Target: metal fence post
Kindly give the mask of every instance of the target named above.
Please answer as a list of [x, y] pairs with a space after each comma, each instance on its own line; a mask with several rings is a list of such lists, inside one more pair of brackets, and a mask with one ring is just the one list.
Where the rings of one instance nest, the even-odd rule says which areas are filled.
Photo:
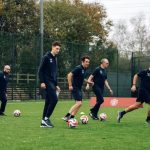
[[117, 49], [117, 64], [116, 68], [117, 72], [117, 87], [116, 94], [118, 98], [118, 86], [119, 82], [118, 84], [119, 80], [119, 73], [118, 75], [119, 71], [118, 73], [119, 65], [118, 67], [119, 63], [119, 55], [118, 57], [119, 53]]

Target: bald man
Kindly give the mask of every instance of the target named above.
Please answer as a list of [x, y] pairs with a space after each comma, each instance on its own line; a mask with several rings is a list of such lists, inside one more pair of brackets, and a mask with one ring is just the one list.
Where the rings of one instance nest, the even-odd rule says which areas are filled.
[[[109, 63], [108, 59], [104, 58], [101, 61], [101, 62], [100, 66], [97, 67], [93, 73], [89, 76], [88, 81], [88, 82], [92, 82], [93, 80], [94, 84], [92, 87], [92, 89], [96, 96], [96, 103], [93, 108], [90, 109], [90, 114], [89, 112], [90, 117], [94, 119], [94, 120], [98, 120], [99, 119], [97, 115], [101, 105], [104, 101], [103, 97], [104, 85], [107, 87], [111, 95], [113, 95], [113, 91], [111, 89], [107, 80], [107, 76], [106, 69], [107, 67], [108, 69]], [[86, 88], [88, 91], [89, 87], [89, 84], [87, 84]]]
[[0, 99], [1, 103], [0, 112], [0, 116], [4, 116], [5, 114], [4, 113], [7, 102], [7, 93], [6, 95], [8, 80], [8, 76], [10, 72], [11, 69], [9, 65], [5, 65], [3, 71], [0, 71]]

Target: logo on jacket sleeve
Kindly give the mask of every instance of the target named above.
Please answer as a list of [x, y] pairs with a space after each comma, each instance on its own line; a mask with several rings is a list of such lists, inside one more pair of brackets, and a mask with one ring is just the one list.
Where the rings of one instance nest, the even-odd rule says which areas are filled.
[[82, 70], [82, 74], [84, 74], [84, 72], [86, 71]]
[[50, 59], [50, 63], [54, 62], [53, 61], [51, 57]]
[[103, 74], [102, 70], [100, 70], [100, 74]]

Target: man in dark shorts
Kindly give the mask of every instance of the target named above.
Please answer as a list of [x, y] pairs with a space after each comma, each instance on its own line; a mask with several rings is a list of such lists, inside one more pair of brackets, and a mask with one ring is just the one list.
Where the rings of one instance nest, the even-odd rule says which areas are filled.
[[58, 101], [57, 92], [61, 91], [60, 90], [59, 86], [57, 84], [57, 76], [58, 72], [57, 61], [56, 55], [59, 54], [61, 46], [62, 45], [58, 42], [56, 41], [52, 43], [52, 46], [51, 51], [47, 52], [43, 57], [41, 63], [39, 67], [39, 74], [40, 88], [44, 90], [46, 94], [45, 99], [45, 104], [44, 106], [42, 119], [41, 123], [41, 127], [47, 127], [52, 128], [55, 126], [51, 123], [50, 118], [53, 112]]
[[[99, 119], [97, 115], [101, 105], [104, 101], [103, 97], [104, 85], [107, 87], [111, 95], [113, 95], [113, 91], [111, 89], [107, 80], [107, 76], [106, 69], [107, 67], [108, 69], [109, 63], [108, 59], [104, 58], [101, 61], [101, 62], [100, 66], [96, 68], [94, 72], [89, 76], [88, 81], [91, 82], [92, 82], [93, 80], [94, 84], [92, 88], [92, 89], [96, 96], [96, 103], [93, 108], [90, 109], [90, 113], [89, 114], [92, 119], [97, 120]], [[87, 84], [86, 88], [88, 91], [89, 87], [89, 84]]]
[[[81, 61], [81, 65], [75, 67], [68, 75], [68, 81], [69, 89], [72, 93], [74, 100], [75, 98], [75, 103], [70, 109], [68, 113], [62, 118], [64, 121], [68, 121], [69, 119], [74, 118], [76, 114], [80, 108], [82, 104], [82, 91], [81, 91], [84, 80], [85, 81], [87, 82], [87, 80], [85, 80], [85, 78], [86, 70], [89, 66], [90, 62], [90, 58], [87, 56], [83, 56], [85, 57], [82, 57]], [[89, 82], [89, 84], [93, 84], [93, 82]]]
[[[134, 75], [132, 88], [131, 89], [132, 92], [135, 92], [136, 90], [136, 84], [139, 78], [141, 79], [140, 85], [138, 93], [138, 97], [137, 98], [136, 103], [135, 103], [127, 108], [123, 111], [118, 112], [117, 120], [119, 124], [121, 119], [126, 113], [133, 111], [133, 110], [141, 108], [143, 103], [146, 102], [144, 103], [150, 104], [150, 66], [149, 69], [140, 71], [140, 72]], [[146, 123], [150, 124], [150, 107], [148, 110], [146, 121]]]

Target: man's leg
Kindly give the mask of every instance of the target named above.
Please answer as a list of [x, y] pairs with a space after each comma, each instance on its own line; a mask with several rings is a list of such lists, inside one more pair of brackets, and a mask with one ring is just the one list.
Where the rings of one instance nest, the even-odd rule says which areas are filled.
[[[45, 97], [45, 102], [44, 106], [42, 119], [41, 126], [42, 127], [49, 127], [49, 122], [48, 121], [49, 117], [48, 119], [46, 116], [48, 109], [50, 102], [50, 100], [47, 93], [48, 93], [47, 89], [46, 91], [45, 94], [46, 92]], [[46, 117], [46, 120], [45, 118]], [[51, 127], [51, 126], [50, 125], [50, 127]]]
[[43, 118], [42, 122], [43, 126], [44, 124], [48, 127], [54, 127], [50, 120], [51, 119], [49, 119], [53, 112], [56, 105], [58, 101], [58, 100], [55, 89], [51, 87], [54, 87], [52, 86], [48, 86], [46, 90], [46, 95], [45, 104], [43, 112]]
[[69, 113], [73, 116], [75, 116], [82, 105], [82, 101], [80, 100], [81, 101], [76, 101], [75, 105], [73, 105], [69, 111]]
[[69, 112], [65, 115], [65, 117], [61, 118], [65, 121], [67, 121], [71, 118], [75, 118], [73, 117], [75, 116], [82, 105], [82, 100], [77, 100], [79, 101], [76, 101], [74, 105], [70, 108]]
[[51, 91], [48, 95], [49, 103], [46, 115], [46, 117], [50, 118], [53, 112], [58, 101], [58, 99], [55, 91]]
[[127, 113], [139, 108], [141, 108], [142, 104], [141, 102], [137, 102], [135, 103], [124, 110], [125, 111], [118, 112], [117, 121], [119, 124], [122, 117], [123, 119], [123, 116]]
[[48, 97], [46, 93], [45, 100], [45, 102], [43, 112], [43, 117], [42, 118], [44, 119], [47, 113], [48, 108], [49, 104], [50, 99], [49, 101]]
[[73, 89], [72, 94], [76, 102], [75, 103], [70, 109], [69, 111], [65, 116], [65, 117], [61, 118], [65, 121], [67, 121], [71, 118], [75, 118], [74, 117], [82, 105], [82, 91], [80, 90], [74, 90]]
[[[147, 114], [146, 123], [150, 124], [150, 107], [147, 112]], [[149, 104], [150, 106], [150, 103], [148, 103]]]
[[93, 88], [93, 92], [95, 93], [96, 97], [96, 103], [93, 108], [90, 109], [91, 112], [88, 114], [94, 119], [95, 117], [96, 121], [98, 119], [97, 115], [101, 105], [104, 101], [101, 90], [100, 88]]
[[0, 95], [1, 102], [0, 115], [4, 115], [5, 107], [6, 109], [7, 100], [6, 93], [5, 92], [1, 92]]

